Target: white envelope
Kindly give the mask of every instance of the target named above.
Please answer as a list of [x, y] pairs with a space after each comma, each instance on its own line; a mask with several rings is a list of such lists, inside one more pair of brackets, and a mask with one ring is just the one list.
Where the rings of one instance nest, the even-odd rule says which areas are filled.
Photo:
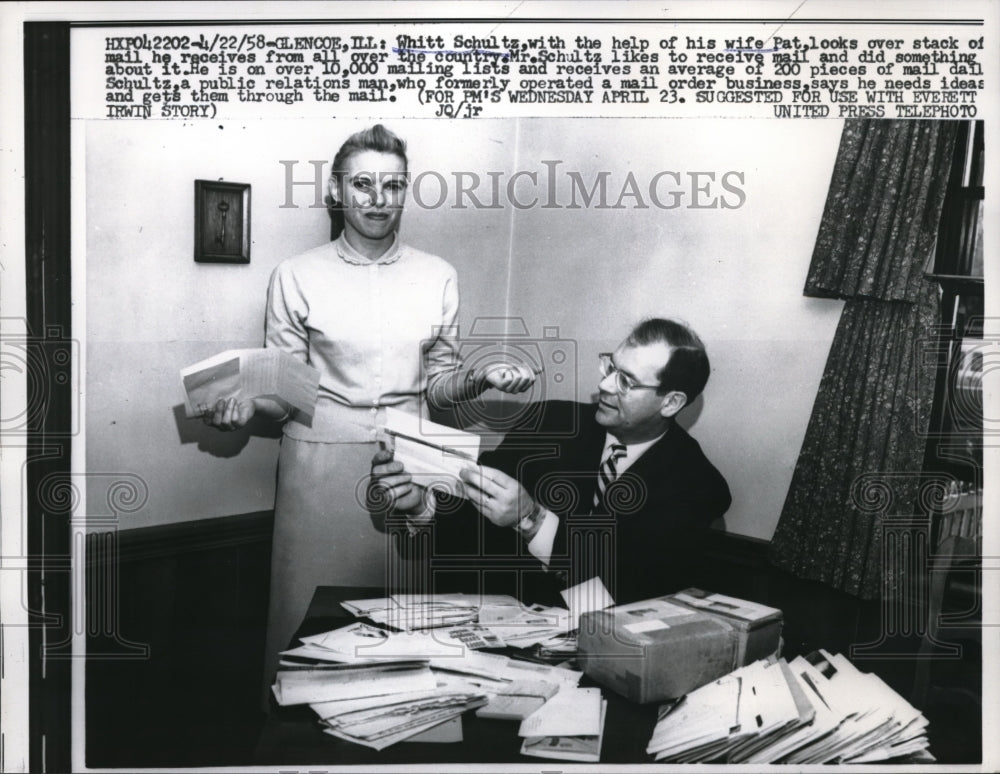
[[476, 467], [480, 448], [480, 439], [478, 435], [448, 427], [393, 408], [386, 408], [386, 432], [394, 439], [394, 460], [402, 462], [407, 472], [422, 486], [436, 486], [458, 496], [465, 496], [464, 486], [459, 478], [461, 470], [468, 467]]
[[599, 577], [595, 576], [589, 580], [560, 592], [566, 602], [570, 612], [570, 620], [573, 626], [578, 628], [580, 616], [588, 612], [599, 610], [614, 606], [615, 602]]
[[522, 721], [518, 733], [521, 737], [599, 735], [601, 731], [601, 693], [599, 688], [562, 687], [560, 691], [529, 717]]

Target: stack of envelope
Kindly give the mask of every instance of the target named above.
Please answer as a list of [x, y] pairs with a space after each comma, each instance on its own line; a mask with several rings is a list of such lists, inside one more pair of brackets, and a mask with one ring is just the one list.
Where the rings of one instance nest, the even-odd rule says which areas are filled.
[[[464, 712], [486, 705], [491, 694], [484, 686], [489, 682], [472, 677], [437, 676], [426, 660], [397, 660], [382, 662], [353, 663], [293, 664], [285, 660], [279, 668], [273, 690], [276, 700], [283, 706], [307, 704], [317, 715], [326, 733], [379, 750], [397, 742], [415, 737], [456, 719]], [[460, 741], [460, 725], [458, 735], [449, 740]]]
[[380, 750], [397, 742], [412, 738], [454, 719], [470, 709], [483, 706], [488, 699], [482, 694], [454, 691], [442, 687], [426, 691], [406, 692], [385, 696], [318, 703], [310, 706], [318, 715], [326, 733], [353, 742]]
[[[302, 646], [283, 652], [273, 692], [280, 705], [307, 704], [318, 715], [325, 733], [379, 750], [397, 742], [425, 736], [428, 731], [442, 728], [468, 710], [482, 709], [485, 717], [518, 720], [528, 717], [565, 689], [575, 689], [583, 673], [560, 666], [524, 661], [478, 650], [442, 629], [413, 632], [392, 632], [359, 621], [339, 629], [304, 638]], [[460, 741], [461, 725], [452, 726], [454, 733], [436, 741]]]
[[755, 662], [661, 707], [660, 717], [646, 751], [658, 760], [674, 763], [701, 762], [815, 764], [831, 763], [930, 762], [934, 760], [927, 750], [926, 719], [875, 675], [859, 672], [846, 658], [822, 650], [788, 663], [783, 660]]
[[562, 592], [568, 608], [537, 605], [525, 605], [515, 598], [507, 595], [465, 594], [398, 594], [381, 598], [344, 601], [341, 605], [357, 617], [366, 618], [377, 624], [398, 630], [411, 631], [438, 629], [446, 630], [449, 636], [475, 648], [536, 647], [554, 656], [564, 655], [568, 658], [575, 655], [576, 637], [580, 617], [583, 613], [613, 606], [614, 601], [598, 576]]
[[379, 750], [397, 742], [436, 733], [435, 741], [461, 740], [460, 714], [475, 708], [482, 717], [522, 721], [525, 754], [585, 761], [598, 760], [605, 705], [598, 688], [578, 689], [582, 673], [564, 664], [538, 663], [484, 651], [489, 648], [543, 646], [571, 657], [579, 615], [589, 609], [614, 603], [598, 579], [592, 579], [566, 597], [569, 609], [523, 605], [513, 597], [502, 595], [398, 595], [342, 602], [347, 610], [372, 622], [358, 621], [335, 630], [304, 637], [299, 646], [283, 652], [273, 692], [280, 705], [307, 704], [317, 713], [325, 733]]
[[370, 674], [378, 673], [374, 668], [381, 665], [387, 668], [413, 664], [425, 664], [436, 673], [442, 672], [472, 676], [498, 689], [518, 680], [549, 682], [557, 686], [577, 684], [582, 676], [580, 671], [563, 666], [525, 661], [500, 654], [483, 652], [449, 636], [447, 630], [434, 630], [426, 632], [391, 632], [359, 622], [332, 631], [304, 638], [302, 645], [282, 652], [279, 681], [288, 679], [288, 675], [308, 674], [310, 669], [324, 675], [324, 663], [327, 670], [340, 671], [349, 666], [372, 668]]
[[399, 594], [388, 597], [344, 602], [341, 605], [358, 617], [365, 617], [377, 623], [387, 625], [400, 630], [411, 630], [433, 628], [465, 623], [475, 620], [478, 610], [478, 605], [476, 596], [460, 594], [417, 595], [405, 594]]
[[475, 647], [511, 647], [526, 648], [550, 642], [559, 643], [578, 626], [568, 609], [538, 605], [526, 606], [513, 597], [505, 595], [482, 595], [455, 593], [426, 595], [398, 594], [381, 598], [345, 601], [342, 606], [356, 616], [397, 630], [414, 631], [434, 628], [453, 630], [456, 638], [465, 639]]
[[397, 661], [383, 664], [343, 664], [295, 665], [285, 664], [279, 667], [272, 690], [279, 705], [285, 706], [323, 701], [387, 695], [416, 690], [426, 690], [435, 688], [435, 680], [426, 661]]
[[576, 625], [570, 623], [570, 612], [565, 609], [538, 605], [512, 607], [503, 605], [484, 605], [479, 611], [477, 620], [479, 626], [486, 629], [508, 647], [526, 648], [545, 645], [567, 637]]
[[336, 630], [302, 638], [300, 646], [283, 652], [285, 658], [293, 657], [346, 663], [454, 656], [462, 657], [468, 649], [481, 648], [480, 641], [470, 642], [473, 637], [478, 637], [476, 631], [467, 627], [438, 629], [425, 632], [394, 632], [361, 622], [358, 622]]
[[539, 757], [590, 762], [599, 762], [607, 703], [598, 688], [580, 688], [566, 686], [540, 708], [522, 721], [519, 732], [524, 739], [521, 749], [521, 754]]

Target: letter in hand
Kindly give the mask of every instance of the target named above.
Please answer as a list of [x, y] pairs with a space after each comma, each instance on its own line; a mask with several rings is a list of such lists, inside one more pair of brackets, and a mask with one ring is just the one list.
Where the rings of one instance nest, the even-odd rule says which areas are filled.
[[412, 481], [412, 476], [406, 472], [403, 463], [393, 460], [392, 452], [384, 448], [377, 451], [372, 460], [371, 476], [367, 493], [367, 506], [369, 511], [375, 513], [386, 513], [393, 512], [408, 515], [419, 515], [425, 510], [424, 489]]
[[534, 384], [537, 375], [535, 371], [528, 366], [503, 363], [499, 363], [486, 367], [485, 380], [489, 385], [505, 393], [514, 394], [526, 391]]
[[244, 427], [254, 415], [256, 411], [256, 406], [252, 398], [230, 398], [217, 401], [213, 410], [204, 404], [200, 404], [198, 408], [202, 415], [204, 422], [221, 430], [228, 431], [234, 430]]
[[487, 466], [464, 467], [460, 474], [467, 488], [467, 497], [480, 512], [489, 520], [500, 527], [514, 527], [525, 517], [534, 512], [534, 502], [520, 483], [501, 471]]

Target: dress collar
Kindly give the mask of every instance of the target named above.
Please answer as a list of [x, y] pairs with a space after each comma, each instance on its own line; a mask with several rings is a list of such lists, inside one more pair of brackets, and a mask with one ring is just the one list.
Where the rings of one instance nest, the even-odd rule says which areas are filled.
[[348, 263], [356, 265], [387, 265], [395, 262], [402, 256], [403, 246], [397, 233], [393, 233], [393, 242], [385, 253], [376, 260], [370, 260], [361, 254], [350, 245], [342, 232], [332, 244], [340, 258]]

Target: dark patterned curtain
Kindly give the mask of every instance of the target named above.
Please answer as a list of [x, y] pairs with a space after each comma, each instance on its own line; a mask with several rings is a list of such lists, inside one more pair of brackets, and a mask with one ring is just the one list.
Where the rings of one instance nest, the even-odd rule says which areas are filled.
[[771, 561], [801, 577], [818, 580], [863, 598], [879, 597], [883, 587], [881, 512], [871, 510], [857, 484], [882, 473], [893, 490], [888, 513], [911, 512], [916, 500], [934, 389], [934, 369], [920, 362], [919, 342], [930, 335], [939, 318], [937, 284], [923, 279], [935, 243], [957, 128], [954, 122], [906, 121], [848, 121], [845, 126], [804, 294], [846, 299], [783, 510], [771, 546]]

